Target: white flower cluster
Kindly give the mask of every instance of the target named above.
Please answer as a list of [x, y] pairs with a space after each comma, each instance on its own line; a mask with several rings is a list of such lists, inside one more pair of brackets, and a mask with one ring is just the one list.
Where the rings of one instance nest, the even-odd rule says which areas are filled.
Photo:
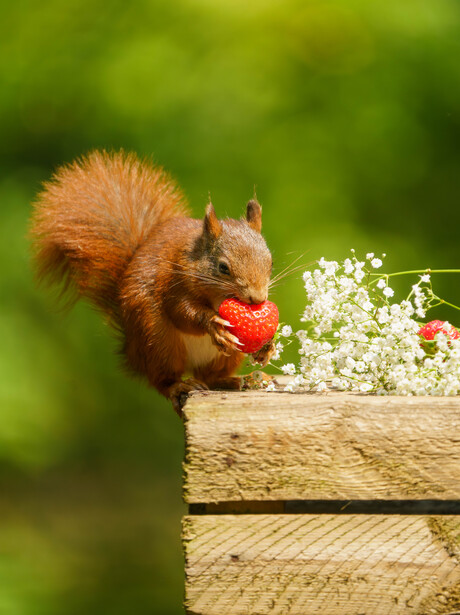
[[[285, 345], [283, 342], [278, 339], [275, 343], [275, 351], [271, 358], [272, 361], [279, 361], [282, 353], [284, 349]], [[283, 325], [280, 329], [277, 337], [281, 337], [290, 338], [293, 333], [291, 326], [287, 325]], [[276, 390], [274, 388], [268, 390]], [[295, 365], [294, 370], [293, 375], [295, 372]], [[284, 372], [287, 373], [289, 372]]]
[[[451, 339], [442, 332], [437, 333], [434, 342], [422, 343], [418, 332], [421, 326], [414, 318], [423, 318], [436, 297], [432, 292], [430, 276], [424, 273], [414, 285], [408, 298], [400, 303], [389, 303], [394, 291], [388, 284], [389, 276], [375, 272], [383, 263], [371, 253], [367, 255], [365, 261], [360, 261], [354, 256], [340, 264], [334, 261], [319, 260], [319, 269], [303, 274], [307, 299], [307, 304], [301, 320], [306, 323], [306, 328], [296, 333], [300, 346], [300, 364], [298, 368], [292, 363], [283, 366], [281, 371], [295, 377], [285, 390], [292, 391], [302, 387], [318, 391], [326, 390], [328, 384], [337, 389], [400, 395], [455, 395], [460, 393], [460, 339]], [[447, 322], [444, 327], [447, 333], [450, 327]]]

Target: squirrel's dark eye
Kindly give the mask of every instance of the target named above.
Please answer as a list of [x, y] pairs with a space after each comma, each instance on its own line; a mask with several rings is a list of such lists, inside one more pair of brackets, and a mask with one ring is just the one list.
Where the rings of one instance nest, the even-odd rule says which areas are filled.
[[226, 263], [222, 262], [220, 262], [218, 266], [218, 269], [220, 273], [226, 275], [230, 275], [230, 270]]

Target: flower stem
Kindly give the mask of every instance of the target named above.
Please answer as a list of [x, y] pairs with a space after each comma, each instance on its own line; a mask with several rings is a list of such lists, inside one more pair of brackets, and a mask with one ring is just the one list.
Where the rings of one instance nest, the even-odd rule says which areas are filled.
[[379, 279], [403, 275], [421, 274], [444, 273], [460, 273], [460, 269], [432, 269], [428, 268], [423, 270], [411, 270], [405, 271], [386, 274], [376, 273], [370, 273], [371, 276], [375, 276], [375, 279], [370, 282], [369, 285], [376, 283]]
[[453, 304], [443, 299], [440, 299], [440, 304], [443, 304], [451, 307], [455, 309], [460, 311], [460, 307]]

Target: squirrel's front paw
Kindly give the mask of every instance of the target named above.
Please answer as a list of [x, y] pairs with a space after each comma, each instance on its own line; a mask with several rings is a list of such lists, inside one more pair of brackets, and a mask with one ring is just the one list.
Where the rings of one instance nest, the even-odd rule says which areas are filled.
[[256, 352], [251, 355], [251, 361], [253, 365], [258, 364], [262, 366], [260, 367], [264, 367], [267, 365], [275, 351], [275, 344], [273, 340], [265, 344], [260, 350]]
[[231, 324], [217, 315], [215, 315], [210, 319], [209, 331], [213, 344], [217, 346], [221, 352], [228, 355], [232, 352], [239, 351], [242, 344], [239, 342], [238, 338], [229, 332], [227, 328], [232, 326]]

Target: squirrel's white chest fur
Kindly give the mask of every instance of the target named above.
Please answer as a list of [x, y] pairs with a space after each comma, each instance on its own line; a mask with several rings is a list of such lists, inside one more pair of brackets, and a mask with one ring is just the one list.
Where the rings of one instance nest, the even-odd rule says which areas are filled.
[[182, 334], [182, 340], [184, 344], [187, 356], [186, 367], [189, 370], [206, 365], [213, 361], [218, 356], [219, 352], [216, 346], [212, 343], [211, 338], [208, 334], [201, 336]]

